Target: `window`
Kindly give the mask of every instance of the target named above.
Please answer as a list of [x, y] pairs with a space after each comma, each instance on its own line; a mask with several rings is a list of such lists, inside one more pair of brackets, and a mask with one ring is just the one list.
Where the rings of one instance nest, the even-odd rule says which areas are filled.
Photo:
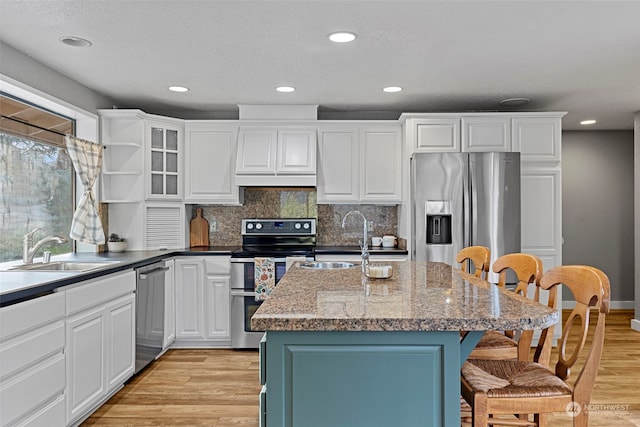
[[[67, 133], [73, 133], [74, 121], [10, 97], [0, 96], [0, 108], [2, 115], [0, 128], [0, 262], [22, 259], [23, 236], [37, 227], [42, 230], [34, 234], [34, 243], [48, 235], [68, 236], [72, 220], [74, 203], [74, 172], [71, 160], [66, 151], [63, 135]], [[72, 252], [71, 238], [67, 243], [61, 245], [54, 243], [46, 244], [43, 249], [56, 254]], [[36, 257], [42, 256], [40, 250]]]

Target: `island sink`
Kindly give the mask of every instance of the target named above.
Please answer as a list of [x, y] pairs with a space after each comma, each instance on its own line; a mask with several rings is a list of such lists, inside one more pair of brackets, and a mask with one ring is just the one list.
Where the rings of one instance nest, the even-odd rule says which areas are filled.
[[328, 262], [312, 261], [304, 262], [300, 264], [300, 268], [311, 269], [343, 269], [352, 268], [356, 266], [356, 264], [349, 262]]

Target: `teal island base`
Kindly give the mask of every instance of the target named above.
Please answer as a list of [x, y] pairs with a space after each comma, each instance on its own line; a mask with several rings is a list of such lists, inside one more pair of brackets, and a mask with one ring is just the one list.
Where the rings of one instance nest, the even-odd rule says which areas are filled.
[[460, 367], [483, 332], [469, 332], [461, 343], [459, 331], [383, 331], [361, 332], [314, 332], [268, 331], [260, 347], [260, 376], [263, 387], [260, 399], [261, 426], [275, 427], [460, 427]]

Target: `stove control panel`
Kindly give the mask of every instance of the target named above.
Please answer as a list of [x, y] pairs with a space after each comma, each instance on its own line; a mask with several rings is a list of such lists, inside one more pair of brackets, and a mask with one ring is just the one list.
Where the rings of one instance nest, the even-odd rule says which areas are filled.
[[316, 233], [316, 218], [302, 218], [298, 219], [242, 219], [242, 235], [293, 235], [301, 235], [314, 236]]

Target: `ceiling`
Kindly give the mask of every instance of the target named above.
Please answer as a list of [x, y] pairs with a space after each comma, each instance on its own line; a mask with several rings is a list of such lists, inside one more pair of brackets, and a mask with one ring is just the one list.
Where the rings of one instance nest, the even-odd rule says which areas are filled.
[[[238, 104], [318, 104], [321, 119], [395, 119], [402, 112], [490, 111], [568, 111], [562, 125], [566, 129], [633, 129], [633, 113], [640, 110], [640, 1], [443, 1], [259, 0], [140, 0], [136, 1], [0, 0], [0, 40], [7, 44], [113, 100], [119, 108], [139, 108], [147, 112], [185, 118], [238, 118]], [[334, 44], [326, 36], [336, 30], [352, 31], [359, 36], [353, 43]], [[58, 40], [66, 35], [90, 39], [92, 47], [69, 47]], [[529, 105], [504, 108], [499, 101], [515, 97], [531, 98]], [[274, 87], [285, 84], [297, 88], [294, 93], [277, 93]], [[186, 94], [167, 91], [170, 84], [191, 88]], [[394, 85], [405, 89], [398, 93], [383, 93], [382, 87]], [[578, 125], [584, 118], [598, 121], [589, 127]]]

